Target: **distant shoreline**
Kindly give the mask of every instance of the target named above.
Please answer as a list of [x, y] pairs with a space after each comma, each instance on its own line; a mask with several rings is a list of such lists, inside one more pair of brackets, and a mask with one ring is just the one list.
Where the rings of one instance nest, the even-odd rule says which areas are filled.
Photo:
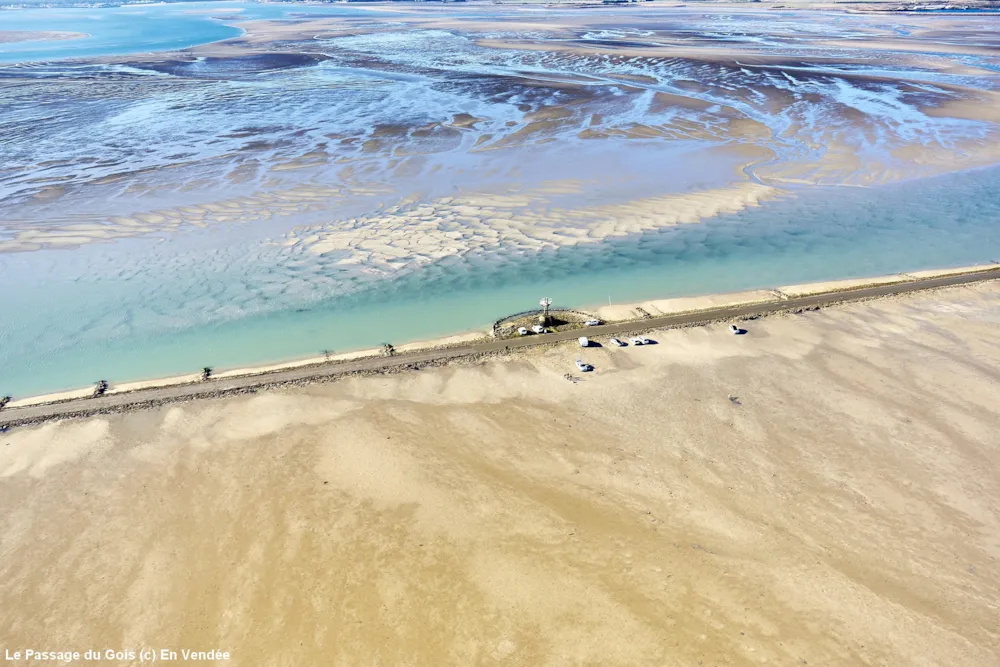
[[[960, 3], [923, 1], [905, 2], [898, 0], [774, 0], [756, 0], [752, 2], [731, 0], [707, 0], [702, 4], [747, 5], [755, 9], [799, 10], [806, 9], [913, 13], [973, 13], [977, 12], [994, 13], [1000, 10], [991, 0], [970, 0]], [[438, 4], [466, 3], [470, 4], [500, 4], [512, 6], [577, 6], [581, 7], [627, 5], [641, 2], [682, 6], [677, 0], [503, 0], [497, 3], [493, 0], [341, 0], [337, 2], [326, 2], [319, 0], [237, 0], [262, 4], [315, 5], [356, 5], [401, 4], [434, 2]], [[44, 0], [37, 2], [14, 2], [2, 5], [1, 10], [116, 8], [116, 7], [185, 4], [206, 0], [122, 0], [108, 2], [96, 2], [72, 0]], [[209, 3], [227, 0], [207, 0]]]
[[[457, 360], [507, 352], [517, 349], [575, 340], [581, 332], [577, 330], [497, 340], [485, 331], [402, 345], [387, 357], [379, 348], [220, 371], [204, 382], [197, 373], [109, 386], [104, 396], [92, 398], [92, 387], [13, 400], [0, 411], [0, 427], [23, 425], [64, 418], [123, 411], [173, 402], [252, 392], [276, 386], [322, 381], [354, 375], [389, 373], [449, 363]], [[745, 319], [836, 304], [1000, 278], [1000, 264], [990, 264], [959, 268], [921, 271], [866, 278], [811, 283], [747, 292], [661, 300], [596, 307], [593, 312], [609, 322], [586, 330], [591, 337], [619, 335], [639, 331], [680, 326], [698, 326], [720, 321]]]

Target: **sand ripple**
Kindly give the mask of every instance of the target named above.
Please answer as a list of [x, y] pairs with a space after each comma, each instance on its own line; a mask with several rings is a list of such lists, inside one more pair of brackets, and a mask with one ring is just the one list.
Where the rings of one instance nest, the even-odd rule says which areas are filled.
[[545, 208], [542, 193], [439, 199], [428, 203], [397, 207], [377, 214], [339, 222], [298, 229], [289, 235], [287, 245], [306, 247], [310, 252], [338, 257], [336, 264], [363, 266], [366, 273], [387, 274], [403, 267], [409, 268], [475, 252], [535, 252], [583, 244], [593, 244], [613, 238], [652, 231], [668, 226], [693, 223], [716, 215], [738, 211], [776, 194], [775, 188], [753, 183], [737, 183], [729, 186], [701, 192], [646, 198], [626, 203], [570, 209]]

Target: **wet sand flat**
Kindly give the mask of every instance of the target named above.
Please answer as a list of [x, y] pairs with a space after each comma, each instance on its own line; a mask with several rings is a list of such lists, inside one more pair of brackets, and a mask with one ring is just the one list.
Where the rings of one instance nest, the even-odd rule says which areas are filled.
[[[555, 346], [509, 360], [314, 386], [9, 431], [0, 440], [0, 634], [10, 649], [160, 648], [231, 651], [233, 664], [432, 665], [752, 665], [996, 665], [999, 659], [1000, 539], [998, 445], [1000, 285], [986, 283], [749, 322], [746, 336], [729, 336], [723, 325], [655, 333], [659, 345], [618, 350]], [[563, 377], [581, 355], [598, 369], [574, 384]]]
[[[569, 244], [578, 229], [597, 239], [608, 206], [680, 206], [685, 222], [712, 219], [749, 199], [732, 193], [749, 189], [754, 206], [791, 187], [840, 185], [873, 186], [997, 164], [996, 38], [989, 16], [908, 15], [897, 25], [880, 15], [713, 4], [710, 10], [654, 4], [618, 9], [497, 7], [473, 3], [458, 10], [416, 6], [238, 21], [244, 36], [178, 51], [92, 58], [82, 74], [59, 64], [0, 68], [0, 95], [11, 108], [14, 169], [0, 176], [0, 198], [12, 211], [0, 224], [0, 253], [73, 248], [165, 233], [186, 236], [207, 228], [273, 221], [277, 232], [294, 240], [331, 226], [415, 224], [414, 210], [445, 220], [451, 211], [442, 201], [459, 191], [468, 200], [529, 189], [540, 179], [577, 180], [588, 197], [544, 197], [536, 191], [523, 205], [551, 209], [538, 225], [569, 224]], [[34, 116], [34, 99], [55, 89], [67, 99], [83, 98], [117, 119], [105, 127], [85, 103], [67, 107], [73, 123], [43, 128]], [[476, 250], [479, 244], [444, 243], [432, 233], [416, 254], [418, 263]], [[129, 110], [115, 111], [121, 72], [129, 72]], [[677, 216], [643, 217], [642, 229], [670, 227]], [[283, 92], [278, 102], [251, 82], [262, 76]], [[505, 235], [504, 225], [472, 215], [489, 235]], [[402, 220], [384, 221], [383, 208], [399, 207]], [[390, 239], [407, 260], [411, 249]], [[704, 206], [704, 194], [726, 206]]]

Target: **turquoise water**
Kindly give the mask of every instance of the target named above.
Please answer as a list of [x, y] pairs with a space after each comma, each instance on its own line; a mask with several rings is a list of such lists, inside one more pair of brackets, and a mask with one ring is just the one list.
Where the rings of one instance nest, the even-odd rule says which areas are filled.
[[134, 5], [110, 8], [31, 9], [0, 11], [0, 31], [51, 31], [84, 33], [90, 36], [71, 40], [0, 43], [0, 62], [47, 61], [74, 58], [90, 58], [182, 49], [240, 36], [243, 31], [234, 24], [239, 21], [253, 19], [285, 19], [293, 15], [327, 14], [345, 17], [363, 15], [366, 10], [333, 5], [284, 4], [266, 4], [231, 2], [210, 2], [157, 5]]
[[[804, 190], [791, 198], [696, 225], [685, 225], [626, 240], [541, 254], [472, 256], [427, 267], [406, 276], [374, 283], [347, 296], [325, 299], [323, 258], [280, 258], [216, 239], [212, 234], [170, 237], [158, 242], [134, 241], [50, 255], [51, 261], [41, 280], [36, 253], [0, 257], [0, 279], [6, 287], [0, 342], [1, 392], [23, 396], [88, 384], [102, 378], [117, 382], [194, 371], [205, 365], [223, 368], [414, 340], [488, 326], [498, 316], [532, 307], [544, 295], [562, 306], [583, 307], [657, 297], [705, 294], [1000, 260], [1000, 169], [990, 169], [879, 188]], [[243, 303], [239, 312], [227, 313], [227, 303]]]
[[[985, 56], [939, 56], [936, 67], [914, 66], [907, 55], [871, 54], [853, 47], [815, 50], [815, 44], [869, 33], [882, 18], [792, 12], [721, 15], [694, 10], [649, 9], [646, 23], [668, 35], [695, 35], [796, 57], [764, 65], [675, 57], [612, 59], [594, 45], [651, 38], [646, 28], [602, 26], [610, 14], [594, 9], [576, 37], [587, 48], [560, 50], [564, 36], [511, 32], [511, 9], [482, 6], [472, 32], [403, 27], [366, 7], [198, 3], [109, 9], [2, 12], [2, 29], [87, 30], [89, 40], [15, 45], [2, 57], [31, 60], [132, 53], [224, 38], [239, 31], [233, 8], [241, 18], [292, 18], [300, 14], [356, 17], [356, 31], [316, 39], [310, 27], [265, 54], [233, 47], [227, 55], [199, 58], [141, 58], [109, 64], [81, 60], [0, 65], [0, 393], [21, 396], [86, 385], [102, 378], [115, 382], [261, 363], [486, 329], [495, 318], [531, 307], [544, 295], [567, 307], [719, 292], [1000, 260], [1000, 169], [977, 171], [871, 189], [810, 187], [743, 213], [596, 243], [607, 204], [725, 186], [735, 170], [728, 152], [734, 119], [757, 126], [753, 142], [774, 151], [776, 166], [828, 167], [824, 146], [840, 147], [862, 158], [858, 172], [836, 175], [836, 183], [865, 183], [869, 165], [914, 174], [905, 157], [915, 146], [945, 157], [996, 141], [993, 123], [927, 111], [962, 98], [956, 90], [996, 90], [995, 66]], [[547, 180], [580, 184], [517, 208], [449, 208], [452, 197], [488, 202], [488, 193], [527, 194]], [[639, 122], [670, 129], [664, 139], [622, 138]], [[514, 36], [538, 43], [534, 50], [495, 48], [481, 42]], [[529, 130], [536, 113], [567, 112], [538, 135]], [[505, 216], [533, 216], [520, 233], [505, 233]], [[682, 105], [656, 104], [660, 92], [689, 99]], [[480, 119], [473, 127], [454, 127], [459, 112]], [[312, 235], [337, 238], [322, 255]], [[584, 126], [607, 134], [597, 141], [579, 137]], [[452, 19], [474, 9], [435, 8]], [[749, 171], [767, 181], [767, 163]]]

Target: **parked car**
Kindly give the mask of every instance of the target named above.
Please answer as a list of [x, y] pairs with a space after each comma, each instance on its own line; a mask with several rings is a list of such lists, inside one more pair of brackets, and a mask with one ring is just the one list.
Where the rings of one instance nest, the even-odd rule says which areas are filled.
[[545, 329], [546, 328], [541, 325], [535, 325], [532, 327], [532, 331], [536, 334], [541, 334], [545, 333]]
[[625, 347], [626, 343], [620, 339], [616, 337], [612, 337], [609, 342], [613, 345], [617, 347]]
[[597, 326], [601, 324], [602, 322], [598, 319], [590, 319], [585, 322], [586, 327], [587, 326]]
[[524, 327], [520, 327], [517, 329], [517, 333], [522, 336], [528, 335], [529, 333], [528, 329]]
[[581, 360], [576, 360], [576, 366], [580, 372], [589, 372], [593, 370], [593, 366]]
[[580, 347], [589, 347], [590, 343], [589, 339], [586, 337], [581, 337], [578, 339]]

